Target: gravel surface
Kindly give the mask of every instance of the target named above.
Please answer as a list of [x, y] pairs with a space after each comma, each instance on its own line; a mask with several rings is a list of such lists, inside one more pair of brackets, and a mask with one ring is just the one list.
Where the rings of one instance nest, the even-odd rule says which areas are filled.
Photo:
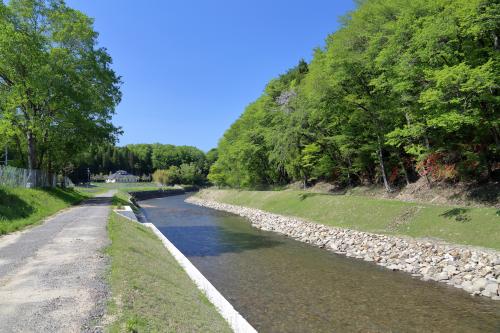
[[104, 313], [108, 291], [105, 281], [105, 271], [109, 261], [102, 250], [109, 243], [106, 228], [113, 191], [89, 200], [78, 206], [67, 209], [46, 220], [42, 225], [30, 229], [5, 236], [0, 238], [0, 332], [99, 332], [103, 330], [100, 323]]

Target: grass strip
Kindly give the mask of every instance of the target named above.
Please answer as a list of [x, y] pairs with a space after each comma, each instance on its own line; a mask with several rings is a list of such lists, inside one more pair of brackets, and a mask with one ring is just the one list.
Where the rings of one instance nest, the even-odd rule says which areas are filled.
[[476, 208], [416, 203], [351, 195], [335, 195], [302, 191], [262, 191], [220, 190], [210, 189], [201, 191], [198, 195], [202, 198], [209, 199], [231, 204], [251, 207], [274, 213], [303, 218], [317, 223], [369, 232], [408, 236], [420, 238], [437, 238], [453, 243], [486, 247], [500, 249], [500, 211], [495, 208]]
[[84, 199], [89, 197], [89, 195], [70, 189], [53, 188], [47, 189], [38, 189], [12, 188], [0, 186], [0, 235], [19, 230], [27, 226], [40, 223], [45, 218], [56, 213], [62, 209], [80, 202]]
[[108, 328], [112, 332], [231, 332], [228, 325], [215, 308], [197, 288], [184, 271], [164, 247], [160, 240], [147, 228], [112, 213], [108, 226], [109, 235], [112, 243], [107, 251], [111, 259], [111, 269], [109, 275], [112, 297], [108, 307], [108, 313], [112, 322]]

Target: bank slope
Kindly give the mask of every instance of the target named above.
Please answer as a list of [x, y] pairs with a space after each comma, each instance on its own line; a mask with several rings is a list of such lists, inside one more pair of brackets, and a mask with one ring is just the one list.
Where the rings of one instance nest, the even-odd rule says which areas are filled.
[[107, 252], [111, 258], [111, 269], [109, 278], [112, 292], [112, 300], [109, 305], [108, 313], [110, 323], [109, 332], [115, 332], [127, 331], [132, 332], [231, 332], [230, 328], [214, 307], [198, 289], [171, 255], [166, 251], [161, 242], [150, 230], [136, 223], [132, 222], [113, 213], [108, 224], [109, 234], [112, 243]]
[[29, 225], [41, 222], [45, 218], [56, 213], [60, 210], [81, 201], [89, 196], [74, 190], [57, 188], [51, 189], [38, 189], [12, 188], [0, 186], [0, 235], [9, 233], [23, 228]]
[[310, 221], [332, 226], [376, 233], [395, 235], [404, 235], [419, 238], [437, 238], [452, 243], [486, 247], [500, 249], [500, 217], [496, 208], [476, 208], [414, 203], [358, 196], [334, 195], [301, 191], [254, 191], [220, 190], [209, 189], [201, 191], [197, 196], [202, 198], [230, 204], [251, 207], [278, 214], [299, 217]]

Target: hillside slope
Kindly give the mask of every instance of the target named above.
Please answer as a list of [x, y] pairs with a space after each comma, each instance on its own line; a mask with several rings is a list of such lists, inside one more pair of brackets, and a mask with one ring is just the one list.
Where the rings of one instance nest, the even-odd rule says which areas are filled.
[[52, 189], [40, 189], [10, 188], [0, 186], [0, 235], [19, 230], [27, 226], [38, 222], [62, 209], [79, 202], [86, 198], [86, 195], [71, 189], [62, 189], [58, 188]]
[[230, 204], [252, 207], [279, 214], [299, 217], [322, 224], [376, 233], [403, 235], [419, 238], [434, 238], [453, 243], [486, 247], [500, 249], [500, 219], [499, 212], [496, 208], [476, 207], [465, 207], [445, 205], [437, 205], [351, 195], [336, 195], [293, 190], [279, 191], [254, 191], [220, 190], [209, 189], [198, 193], [200, 197]]

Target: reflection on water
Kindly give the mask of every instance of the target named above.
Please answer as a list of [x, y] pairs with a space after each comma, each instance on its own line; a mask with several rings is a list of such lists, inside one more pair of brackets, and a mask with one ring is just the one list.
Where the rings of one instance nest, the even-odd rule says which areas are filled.
[[421, 281], [403, 273], [390, 271], [373, 264], [331, 253], [290, 239], [278, 234], [254, 229], [246, 219], [225, 213], [184, 203], [185, 195], [143, 201], [148, 217], [191, 261], [254, 327], [261, 332], [500, 332], [500, 303], [485, 298], [473, 297], [462, 291], [442, 284]]

